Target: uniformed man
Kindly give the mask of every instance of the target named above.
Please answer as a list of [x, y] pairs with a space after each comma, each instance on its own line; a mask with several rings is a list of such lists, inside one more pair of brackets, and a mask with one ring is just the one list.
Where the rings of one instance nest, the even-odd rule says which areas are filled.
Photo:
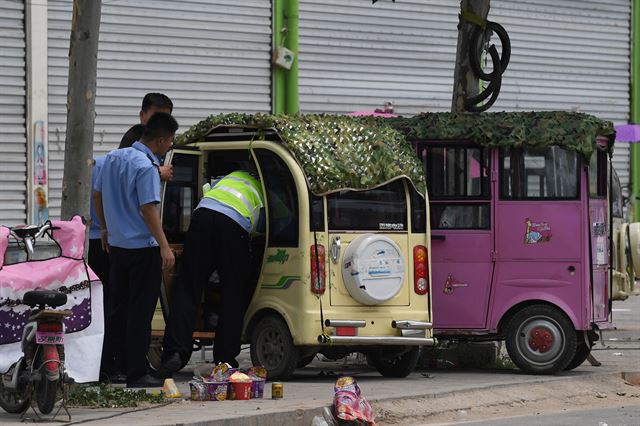
[[205, 187], [204, 195], [193, 214], [184, 244], [180, 280], [173, 288], [169, 318], [165, 331], [162, 373], [169, 374], [178, 370], [190, 356], [192, 349], [192, 335], [195, 325], [197, 307], [201, 300], [203, 290], [213, 272], [217, 270], [222, 291], [218, 324], [215, 337], [213, 354], [215, 363], [225, 362], [237, 368], [236, 358], [240, 352], [241, 335], [251, 275], [250, 260], [250, 236], [256, 232], [264, 203], [261, 183], [252, 174], [243, 170], [237, 170], [221, 178], [211, 187]]
[[[107, 314], [105, 336], [105, 355], [109, 361], [114, 353], [125, 353], [127, 387], [142, 387], [161, 386], [163, 381], [147, 374], [146, 357], [149, 345], [152, 318], [158, 298], [161, 282], [161, 269], [173, 267], [174, 257], [162, 228], [159, 211], [160, 194], [159, 157], [165, 155], [172, 145], [178, 124], [171, 114], [160, 112], [153, 115], [148, 121], [141, 139], [130, 147], [113, 151], [107, 155], [94, 187], [94, 202], [101, 229], [102, 247], [109, 252], [111, 298], [125, 302], [113, 305]], [[120, 352], [117, 348], [119, 344], [124, 346]]]

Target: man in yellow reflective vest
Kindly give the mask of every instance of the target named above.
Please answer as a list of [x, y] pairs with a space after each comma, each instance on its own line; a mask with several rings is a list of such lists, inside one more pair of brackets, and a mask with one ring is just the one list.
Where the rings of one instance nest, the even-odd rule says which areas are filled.
[[247, 171], [237, 170], [218, 180], [213, 187], [205, 184], [204, 195], [193, 214], [184, 244], [180, 280], [173, 288], [170, 305], [170, 312], [163, 343], [163, 367], [161, 373], [167, 374], [179, 370], [192, 351], [192, 335], [195, 325], [197, 307], [201, 300], [203, 290], [213, 272], [217, 270], [220, 282], [222, 300], [214, 344], [214, 363], [226, 362], [237, 368], [236, 358], [240, 352], [241, 335], [246, 305], [246, 296], [250, 282], [250, 236], [256, 231], [265, 202], [260, 182]]

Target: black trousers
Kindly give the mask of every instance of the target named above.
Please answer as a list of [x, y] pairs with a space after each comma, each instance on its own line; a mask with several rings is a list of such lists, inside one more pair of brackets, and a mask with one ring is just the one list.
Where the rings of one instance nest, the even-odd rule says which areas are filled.
[[250, 283], [251, 271], [249, 233], [238, 224], [224, 214], [201, 207], [194, 212], [185, 241], [180, 272], [180, 280], [173, 288], [171, 297], [169, 318], [163, 343], [164, 356], [177, 352], [183, 356], [192, 353], [192, 335], [195, 325], [197, 308], [201, 300], [203, 290], [214, 270], [218, 271], [222, 293], [221, 305], [214, 343], [214, 361], [234, 363], [240, 351], [242, 326], [247, 305], [247, 294]]
[[88, 263], [90, 267], [96, 274], [102, 283], [103, 287], [103, 303], [105, 316], [107, 311], [109, 286], [109, 254], [102, 249], [101, 240], [99, 239], [90, 239], [89, 242]]
[[123, 354], [126, 368], [127, 381], [135, 380], [148, 373], [146, 359], [150, 342], [151, 322], [157, 303], [160, 291], [162, 262], [159, 247], [154, 247], [135, 249], [127, 249], [115, 247], [110, 247], [109, 257], [110, 267], [110, 285], [109, 300], [114, 302], [109, 304], [105, 326], [105, 339], [103, 351], [103, 358], [107, 363], [114, 359], [117, 354]]

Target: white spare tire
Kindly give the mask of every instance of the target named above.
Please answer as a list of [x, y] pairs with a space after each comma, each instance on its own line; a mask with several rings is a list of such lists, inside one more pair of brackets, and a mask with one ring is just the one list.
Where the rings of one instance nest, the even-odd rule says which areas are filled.
[[391, 239], [382, 235], [366, 234], [355, 238], [348, 246], [345, 252], [342, 268], [343, 281], [351, 297], [360, 303], [367, 305], [375, 305], [383, 303], [395, 297], [401, 291], [405, 276], [405, 263], [400, 247]]

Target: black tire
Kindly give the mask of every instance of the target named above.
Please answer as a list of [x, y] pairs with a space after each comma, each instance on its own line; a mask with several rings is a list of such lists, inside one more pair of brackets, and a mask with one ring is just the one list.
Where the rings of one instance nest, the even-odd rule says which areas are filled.
[[296, 367], [299, 368], [304, 368], [316, 358], [316, 354], [315, 354], [304, 357], [301, 357], [298, 362]]
[[416, 346], [417, 347], [412, 347], [406, 352], [401, 355], [394, 357], [385, 357], [385, 352], [381, 351], [375, 352], [367, 355], [367, 362], [375, 368], [382, 376], [387, 377], [404, 378], [414, 371], [418, 362], [420, 354], [420, 347]]
[[40, 381], [35, 384], [35, 388], [36, 400], [39, 411], [43, 414], [49, 414], [53, 409], [56, 401], [58, 388], [60, 381], [59, 379], [52, 380], [48, 379], [46, 373], [42, 371]]
[[299, 349], [295, 346], [287, 325], [280, 317], [273, 315], [269, 315], [256, 322], [251, 334], [250, 349], [251, 359], [254, 365], [262, 365], [267, 371], [267, 378], [270, 380], [285, 380], [291, 377], [299, 362]]
[[583, 364], [588, 357], [591, 351], [593, 344], [592, 342], [586, 343], [582, 334], [583, 333], [578, 333], [578, 337], [577, 335], [578, 342], [575, 355], [567, 367], [564, 368], [565, 371], [569, 371], [574, 369]]
[[531, 305], [517, 312], [508, 323], [506, 331], [506, 347], [512, 361], [523, 371], [533, 374], [552, 374], [564, 370], [575, 357], [577, 346], [577, 334], [570, 320], [560, 311], [553, 307], [545, 305]]
[[30, 403], [30, 399], [27, 393], [26, 385], [22, 392], [14, 392], [7, 389], [0, 383], [0, 406], [7, 412], [13, 414], [21, 413], [28, 409]]

